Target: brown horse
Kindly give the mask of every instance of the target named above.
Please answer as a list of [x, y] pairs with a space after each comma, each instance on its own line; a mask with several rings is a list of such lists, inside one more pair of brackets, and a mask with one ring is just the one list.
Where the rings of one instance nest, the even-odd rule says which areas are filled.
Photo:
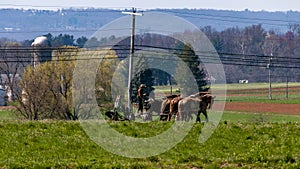
[[180, 95], [174, 98], [170, 101], [170, 109], [169, 113], [168, 118], [167, 120], [169, 121], [171, 120], [173, 115], [177, 115], [178, 111], [178, 105], [179, 101], [183, 98], [180, 97]]
[[192, 116], [192, 114], [196, 114], [199, 109], [201, 100], [197, 97], [193, 97], [189, 96], [189, 97], [184, 98], [179, 101], [178, 106], [178, 111], [177, 115], [176, 120], [183, 121], [187, 121], [191, 120]]
[[152, 121], [153, 112], [157, 114], [161, 113], [160, 112], [160, 108], [162, 103], [162, 100], [156, 100], [151, 98], [147, 100], [146, 99], [144, 107], [146, 111], [145, 116], [144, 115], [145, 119], [143, 120], [147, 120]]
[[189, 121], [192, 117], [192, 114], [196, 114], [196, 122], [201, 122], [200, 115], [202, 113], [203, 113], [206, 119], [206, 122], [208, 122], [207, 108], [209, 108], [212, 106], [215, 97], [209, 94], [205, 94], [197, 93], [197, 94], [189, 96], [179, 101], [178, 105], [178, 109], [177, 118], [179, 120]]
[[201, 120], [200, 115], [202, 112], [204, 116], [205, 116], [206, 120], [207, 123], [208, 121], [207, 109], [210, 109], [212, 106], [213, 105], [215, 96], [209, 95], [211, 94], [207, 94], [202, 96], [201, 95], [200, 100], [201, 100], [199, 110], [197, 114], [196, 122], [200, 122], [201, 124]]
[[160, 120], [162, 121], [171, 119], [169, 117], [170, 111], [171, 101], [175, 98], [181, 95], [169, 95], [171, 96], [167, 96], [162, 102], [161, 107]]

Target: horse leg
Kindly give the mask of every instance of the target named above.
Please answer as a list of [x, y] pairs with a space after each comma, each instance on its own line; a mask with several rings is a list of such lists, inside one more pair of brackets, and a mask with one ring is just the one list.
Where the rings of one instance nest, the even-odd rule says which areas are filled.
[[150, 121], [154, 120], [152, 118], [152, 111], [151, 113], [149, 112], [148, 116], [149, 114], [149, 116], [148, 120]]
[[172, 115], [172, 113], [169, 113], [167, 116], [167, 121], [171, 121]]
[[182, 112], [178, 111], [176, 117], [177, 122], [178, 121], [182, 121]]
[[184, 114], [183, 119], [184, 117], [184, 121], [189, 121], [190, 115], [188, 111], [185, 111]]
[[163, 119], [164, 115], [161, 114], [160, 117], [160, 121], [164, 121], [164, 117]]
[[188, 115], [188, 120], [193, 120], [193, 114], [194, 112], [190, 113]]
[[197, 122], [201, 123], [201, 117], [200, 119], [201, 110], [198, 110], [197, 114], [196, 117], [197, 115], [196, 120], [196, 124]]
[[203, 111], [203, 113], [206, 119], [206, 122], [210, 121], [208, 119], [208, 117], [207, 112], [205, 108]]

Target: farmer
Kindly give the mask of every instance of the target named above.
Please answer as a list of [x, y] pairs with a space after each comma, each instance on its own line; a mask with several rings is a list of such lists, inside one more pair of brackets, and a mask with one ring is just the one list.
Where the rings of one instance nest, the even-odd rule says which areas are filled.
[[146, 94], [146, 90], [145, 92], [146, 85], [145, 84], [141, 84], [138, 90], [138, 103], [139, 101], [138, 105], [138, 109], [137, 113], [138, 115], [140, 111], [142, 115], [143, 113], [143, 105], [145, 98]]

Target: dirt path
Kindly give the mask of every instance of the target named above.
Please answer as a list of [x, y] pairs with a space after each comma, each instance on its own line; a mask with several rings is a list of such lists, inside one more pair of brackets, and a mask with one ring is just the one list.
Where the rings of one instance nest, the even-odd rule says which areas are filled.
[[0, 110], [15, 110], [17, 108], [14, 106], [0, 106]]
[[299, 114], [300, 116], [300, 104], [283, 104], [265, 103], [252, 103], [244, 102], [227, 102], [225, 106], [225, 110], [228, 111], [238, 111], [257, 112], [265, 112], [272, 113], [291, 114]]

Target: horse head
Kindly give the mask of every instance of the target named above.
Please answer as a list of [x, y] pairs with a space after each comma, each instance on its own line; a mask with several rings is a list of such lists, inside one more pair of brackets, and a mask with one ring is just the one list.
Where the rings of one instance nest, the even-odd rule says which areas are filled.
[[204, 95], [200, 97], [202, 101], [206, 103], [207, 108], [210, 109], [212, 106], [214, 102], [214, 99], [217, 97], [210, 94], [205, 94], [207, 95]]

